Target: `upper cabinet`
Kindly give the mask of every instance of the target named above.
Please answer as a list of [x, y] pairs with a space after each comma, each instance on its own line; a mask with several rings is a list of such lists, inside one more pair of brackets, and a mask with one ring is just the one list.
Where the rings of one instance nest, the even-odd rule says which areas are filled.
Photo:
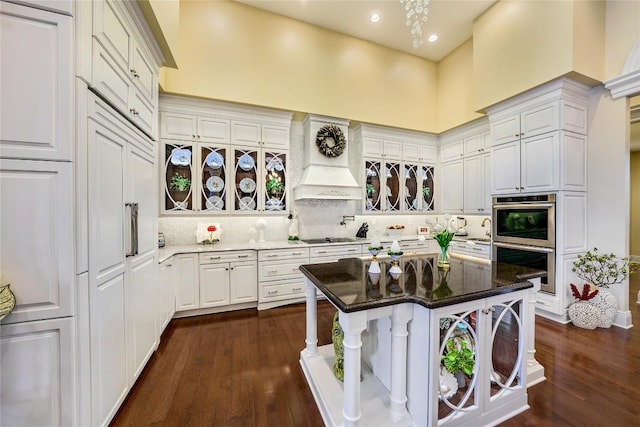
[[376, 126], [362, 124], [354, 129], [354, 140], [357, 163], [352, 162], [352, 167], [362, 171], [360, 175], [361, 183], [364, 189], [363, 200], [363, 209], [364, 213], [383, 212], [429, 212], [435, 209], [434, 181], [437, 158], [437, 139], [431, 135], [409, 131], [403, 131]]
[[74, 118], [73, 113], [73, 19], [69, 16], [57, 14], [2, 1], [0, 5], [0, 38], [2, 42], [2, 59], [0, 65], [0, 153], [3, 158], [70, 161], [72, 157]]
[[158, 72], [160, 63], [158, 57], [148, 50], [131, 17], [123, 8], [127, 7], [126, 2], [117, 2], [110, 0], [98, 0], [91, 3], [93, 22], [92, 64], [91, 84], [96, 91], [132, 122], [155, 140], [157, 132]]
[[587, 100], [586, 95], [586, 87], [566, 79], [562, 79], [537, 90], [533, 91], [525, 97], [513, 100], [493, 109], [489, 113], [493, 143], [492, 194], [534, 193], [564, 190], [577, 191], [586, 191]]
[[244, 107], [239, 107], [210, 101], [192, 100], [175, 97], [163, 97], [160, 116], [162, 169], [161, 174], [161, 214], [219, 214], [223, 213], [250, 214], [261, 212], [283, 213], [288, 211], [288, 196], [289, 142], [291, 114]]
[[462, 159], [464, 155], [464, 146], [462, 140], [451, 142], [443, 142], [440, 148], [440, 161], [445, 162]]

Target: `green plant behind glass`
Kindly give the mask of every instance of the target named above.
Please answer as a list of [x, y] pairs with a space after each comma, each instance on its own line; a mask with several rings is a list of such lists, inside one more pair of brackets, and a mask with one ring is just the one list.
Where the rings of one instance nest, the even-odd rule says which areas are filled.
[[177, 173], [175, 173], [171, 178], [169, 187], [171, 190], [184, 191], [188, 190], [191, 185], [191, 178], [182, 176]]

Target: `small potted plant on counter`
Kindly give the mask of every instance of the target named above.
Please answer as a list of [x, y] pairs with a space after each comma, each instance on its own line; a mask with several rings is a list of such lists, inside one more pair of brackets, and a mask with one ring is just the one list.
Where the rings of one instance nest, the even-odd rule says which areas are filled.
[[391, 237], [398, 237], [401, 235], [405, 228], [405, 227], [406, 226], [397, 224], [395, 225], [389, 225], [387, 228], [388, 235]]

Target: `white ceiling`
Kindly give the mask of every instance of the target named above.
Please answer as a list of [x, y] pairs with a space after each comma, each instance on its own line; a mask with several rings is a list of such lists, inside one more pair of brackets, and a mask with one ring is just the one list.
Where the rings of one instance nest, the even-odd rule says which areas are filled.
[[[437, 62], [472, 36], [472, 21], [497, 1], [495, 0], [431, 0], [429, 4], [428, 20], [423, 27], [424, 44], [417, 49], [413, 48], [411, 34], [406, 24], [404, 5], [397, 0], [235, 0], [242, 3], [278, 14], [372, 42]], [[369, 17], [374, 11], [381, 15], [380, 21], [374, 24], [370, 22]], [[438, 40], [432, 43], [425, 40], [430, 34], [438, 34]]]

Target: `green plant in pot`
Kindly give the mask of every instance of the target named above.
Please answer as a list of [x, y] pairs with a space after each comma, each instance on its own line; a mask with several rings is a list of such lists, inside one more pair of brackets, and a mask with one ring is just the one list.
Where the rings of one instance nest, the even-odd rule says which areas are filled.
[[430, 189], [429, 187], [425, 187], [421, 189], [423, 190], [422, 191], [423, 197], [429, 197], [430, 195]]
[[446, 353], [442, 355], [441, 360], [446, 370], [456, 376], [460, 388], [465, 385], [464, 375], [472, 377], [475, 365], [475, 353], [470, 346], [468, 341], [463, 340], [456, 343], [452, 337], [446, 342]]
[[181, 191], [186, 191], [190, 189], [191, 185], [191, 178], [182, 176], [177, 173], [175, 173], [171, 178], [169, 186], [170, 190]]
[[366, 191], [368, 196], [371, 196], [375, 191], [375, 187], [371, 184], [366, 184]]
[[277, 178], [275, 177], [271, 177], [267, 180], [266, 184], [266, 188], [267, 192], [271, 195], [277, 195], [281, 194], [284, 188], [284, 184]]

